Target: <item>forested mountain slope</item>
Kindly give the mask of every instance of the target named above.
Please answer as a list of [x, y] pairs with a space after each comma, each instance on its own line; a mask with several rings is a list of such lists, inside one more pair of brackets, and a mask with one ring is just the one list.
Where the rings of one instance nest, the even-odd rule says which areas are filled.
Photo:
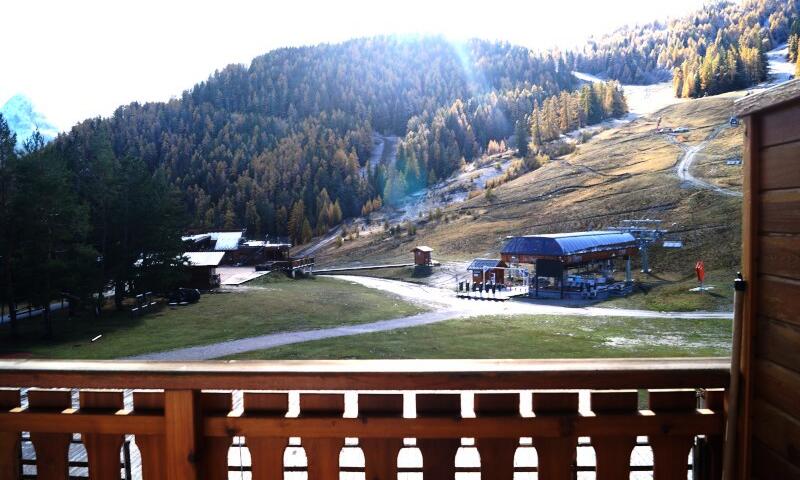
[[[322, 232], [345, 216], [359, 215], [364, 203], [383, 194], [388, 172], [371, 171], [362, 176], [358, 172], [370, 156], [372, 131], [404, 136], [408, 125], [436, 133], [432, 150], [416, 159], [421, 185], [448, 175], [485, 146], [489, 139], [510, 137], [516, 123], [530, 113], [533, 102], [578, 86], [560, 56], [534, 53], [525, 48], [475, 40], [458, 45], [437, 37], [409, 39], [382, 37], [349, 41], [341, 44], [279, 49], [253, 60], [251, 66], [231, 65], [168, 103], [131, 104], [119, 108], [110, 119], [93, 119], [80, 124], [58, 142], [58, 149], [79, 164], [78, 172], [92, 170], [91, 159], [97, 157], [98, 136], [108, 136], [114, 157], [140, 157], [152, 171], [161, 169], [183, 195], [193, 228], [249, 228], [252, 233], [288, 234], [301, 241], [312, 228]], [[462, 111], [446, 112], [456, 101], [472, 104], [468, 120]], [[498, 95], [512, 100], [501, 102], [491, 101]], [[492, 118], [503, 118], [498, 127], [482, 126], [498, 124]], [[473, 104], [471, 98], [490, 98]], [[477, 133], [467, 121], [476, 122]]]
[[692, 14], [665, 22], [658, 21], [642, 26], [627, 26], [605, 36], [592, 40], [580, 51], [568, 56], [568, 61], [576, 70], [589, 72], [628, 83], [646, 84], [670, 78], [674, 79], [676, 94], [681, 97], [695, 97], [743, 88], [764, 80], [767, 72], [765, 52], [788, 40], [792, 26], [798, 15], [799, 0], [744, 0], [739, 2], [721, 1], [710, 3]]

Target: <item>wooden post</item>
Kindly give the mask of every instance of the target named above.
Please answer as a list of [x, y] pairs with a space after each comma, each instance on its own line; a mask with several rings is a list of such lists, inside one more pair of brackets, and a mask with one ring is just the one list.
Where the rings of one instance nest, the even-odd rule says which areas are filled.
[[[124, 435], [118, 434], [103, 434], [82, 432], [82, 438], [87, 454], [90, 477], [100, 479], [120, 477], [120, 452], [124, 439]], [[86, 413], [114, 413], [124, 407], [123, 392], [119, 390], [113, 391], [96, 391], [88, 390], [80, 392], [80, 410]]]
[[[461, 438], [451, 439], [417, 439], [417, 445], [423, 455], [423, 479], [448, 480], [453, 480], [455, 476], [455, 456], [461, 445]], [[416, 394], [417, 408], [417, 417], [438, 417], [461, 418], [461, 394]]]
[[[0, 432], [0, 478], [7, 479], [15, 479], [19, 478], [20, 470], [20, 457], [21, 451], [20, 432]], [[8, 410], [20, 406], [20, 391], [17, 389], [2, 389], [0, 392], [0, 410]]]
[[[31, 432], [30, 437], [36, 453], [37, 480], [63, 480], [68, 477], [68, 454], [72, 433], [43, 433]], [[27, 392], [30, 411], [59, 412], [72, 407], [71, 392], [67, 390], [36, 390], [32, 389]]]
[[[201, 466], [200, 471], [200, 478], [211, 480], [227, 480], [229, 471], [228, 464], [228, 455], [232, 442], [232, 436], [204, 438], [201, 450], [201, 455], [197, 463]], [[202, 392], [199, 397], [199, 408], [201, 416], [210, 415], [227, 415], [232, 409], [232, 392]]]
[[[251, 455], [252, 473], [252, 480], [282, 480], [284, 476], [284, 458], [285, 450], [288, 444], [288, 438], [274, 437], [247, 437], [247, 445]], [[243, 392], [243, 403], [245, 415], [276, 417], [284, 417], [288, 409], [288, 393], [275, 393]]]
[[199, 442], [199, 418], [198, 391], [190, 390], [166, 390], [165, 395], [165, 452], [167, 480], [198, 480], [197, 462]]
[[[366, 438], [359, 440], [359, 444], [364, 454], [365, 460], [365, 480], [393, 480], [397, 478], [397, 462], [399, 453], [403, 445], [403, 438]], [[394, 418], [403, 419], [403, 394], [358, 394], [358, 406], [359, 416], [366, 422], [373, 418]]]
[[[596, 455], [596, 480], [613, 480], [623, 478], [629, 478], [631, 453], [636, 444], [636, 436], [595, 436], [590, 439]], [[638, 392], [634, 390], [626, 390], [622, 391], [591, 391], [591, 409], [598, 416], [605, 414], [632, 414], [638, 410]]]
[[[676, 435], [666, 432], [660, 435], [651, 435], [649, 439], [653, 450], [654, 466], [654, 480], [671, 480], [687, 476], [688, 458], [694, 439], [694, 435]], [[680, 390], [649, 390], [649, 405], [651, 410], [657, 414], [663, 412], [687, 412], [696, 410], [697, 400], [696, 391], [688, 389]]]
[[[538, 478], [542, 480], [572, 480], [574, 475], [577, 452], [577, 435], [569, 427], [569, 422], [564, 422], [565, 428], [561, 437], [543, 439], [533, 436], [533, 445], [536, 449], [538, 456]], [[538, 416], [557, 415], [577, 415], [579, 398], [577, 392], [534, 392], [532, 404], [534, 414]]]
[[[302, 445], [305, 451], [308, 463], [308, 480], [339, 480], [340, 475], [339, 462], [340, 455], [344, 442], [344, 438], [302, 438]], [[344, 394], [300, 394], [300, 408], [301, 416], [341, 416], [344, 412]]]
[[[479, 450], [482, 476], [500, 480], [514, 480], [514, 458], [519, 445], [519, 437], [511, 438], [482, 438], [476, 439], [476, 446]], [[520, 397], [518, 393], [509, 394], [505, 393], [494, 394], [490, 393], [475, 394], [474, 401], [474, 409], [477, 416], [481, 418], [490, 417], [513, 417], [520, 418], [520, 410], [519, 405]]]
[[[142, 435], [136, 434], [135, 441], [140, 451], [142, 470], [142, 476], [144, 480], [150, 480], [166, 478], [165, 438], [164, 435]], [[134, 412], [139, 413], [156, 413], [164, 416], [165, 393], [161, 392], [146, 392], [138, 391], [133, 393]]]

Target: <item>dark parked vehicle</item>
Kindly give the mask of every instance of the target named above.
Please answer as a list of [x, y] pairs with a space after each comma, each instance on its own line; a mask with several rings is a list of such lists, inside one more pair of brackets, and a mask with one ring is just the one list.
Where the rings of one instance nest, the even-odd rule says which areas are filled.
[[179, 304], [189, 304], [196, 303], [200, 300], [201, 294], [198, 289], [184, 288], [178, 288], [178, 289], [170, 293], [168, 298], [170, 305]]

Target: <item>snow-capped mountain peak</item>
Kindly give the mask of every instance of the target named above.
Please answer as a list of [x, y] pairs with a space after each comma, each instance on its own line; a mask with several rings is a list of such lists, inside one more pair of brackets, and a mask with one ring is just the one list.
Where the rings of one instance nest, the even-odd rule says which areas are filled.
[[20, 145], [26, 140], [38, 129], [46, 141], [50, 141], [58, 135], [59, 131], [41, 112], [37, 111], [29, 98], [21, 94], [17, 94], [10, 98], [0, 109], [0, 114], [2, 114], [12, 131], [16, 133], [17, 137], [17, 144]]

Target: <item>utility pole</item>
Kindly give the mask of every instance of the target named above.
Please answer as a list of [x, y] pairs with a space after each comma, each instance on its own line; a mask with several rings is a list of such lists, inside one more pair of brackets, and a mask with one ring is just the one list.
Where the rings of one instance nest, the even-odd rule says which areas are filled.
[[669, 231], [659, 228], [662, 220], [650, 219], [637, 219], [633, 220], [623, 220], [621, 226], [608, 228], [610, 230], [629, 233], [636, 239], [641, 256], [642, 268], [641, 273], [650, 273], [649, 256], [648, 250], [650, 245], [661, 239]]

